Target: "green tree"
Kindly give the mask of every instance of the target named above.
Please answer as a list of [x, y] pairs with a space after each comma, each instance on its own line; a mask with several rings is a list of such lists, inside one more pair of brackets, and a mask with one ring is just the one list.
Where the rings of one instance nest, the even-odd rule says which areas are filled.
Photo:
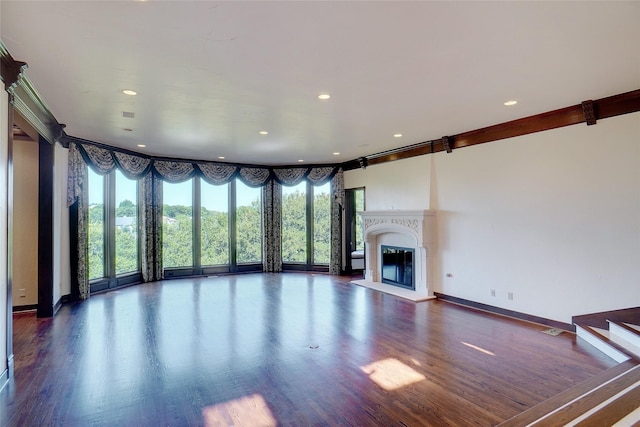
[[121, 201], [116, 211], [116, 217], [133, 217], [137, 216], [137, 206], [131, 201], [127, 199]]
[[164, 267], [184, 267], [193, 265], [193, 238], [192, 219], [190, 215], [177, 215], [172, 222], [165, 221], [163, 228], [163, 263]]
[[307, 259], [306, 230], [306, 193], [299, 191], [283, 195], [282, 204], [282, 258], [284, 262], [289, 262], [306, 263]]
[[229, 235], [228, 214], [224, 212], [210, 211], [205, 208], [201, 208], [201, 247], [202, 265], [225, 265], [229, 263]]
[[327, 264], [330, 262], [331, 242], [331, 199], [329, 193], [319, 193], [314, 196], [314, 234], [313, 238], [314, 242], [314, 263], [319, 264]]
[[236, 211], [236, 246], [237, 250], [236, 255], [238, 263], [258, 262], [262, 262], [262, 238], [261, 215], [261, 209], [259, 200], [255, 200], [248, 206], [239, 206]]

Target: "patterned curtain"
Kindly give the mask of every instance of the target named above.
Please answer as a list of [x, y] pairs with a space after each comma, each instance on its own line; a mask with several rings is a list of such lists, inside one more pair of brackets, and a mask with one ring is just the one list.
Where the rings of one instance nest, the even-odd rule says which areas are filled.
[[263, 267], [263, 272], [282, 272], [281, 238], [281, 219], [282, 213], [281, 205], [282, 189], [281, 185], [271, 179], [263, 188], [263, 256], [264, 260]]
[[331, 193], [332, 197], [331, 208], [331, 253], [330, 258], [329, 273], [335, 275], [341, 274], [342, 268], [342, 212], [344, 205], [344, 199], [345, 195], [344, 188], [344, 178], [342, 168], [331, 178]]
[[195, 170], [193, 163], [189, 162], [170, 161], [160, 160], [153, 161], [153, 167], [158, 174], [165, 180], [169, 182], [182, 182], [193, 177]]
[[239, 167], [229, 165], [210, 163], [199, 163], [196, 165], [204, 180], [213, 185], [220, 185], [225, 184], [232, 180], [237, 175]]
[[78, 219], [77, 228], [78, 237], [77, 253], [78, 265], [76, 275], [79, 291], [79, 297], [84, 300], [90, 297], [90, 291], [88, 275], [88, 173], [87, 166], [76, 144], [70, 144], [68, 160], [67, 203], [67, 207], [70, 207], [77, 202]]
[[253, 187], [257, 187], [265, 185], [268, 181], [271, 175], [269, 169], [265, 168], [242, 167], [239, 171], [239, 178], [247, 185]]
[[319, 185], [323, 184], [334, 176], [338, 171], [335, 167], [317, 167], [311, 169], [307, 176], [307, 180], [308, 180], [314, 185]]
[[140, 179], [140, 178], [148, 175], [151, 170], [152, 163], [151, 159], [119, 152], [114, 152], [115, 162], [124, 175], [131, 179]]
[[138, 181], [138, 195], [140, 212], [141, 268], [144, 282], [163, 280], [162, 250], [162, 180], [150, 173]]
[[291, 186], [296, 185], [302, 181], [306, 176], [308, 172], [308, 168], [278, 168], [273, 170], [275, 180], [279, 183], [283, 185]]

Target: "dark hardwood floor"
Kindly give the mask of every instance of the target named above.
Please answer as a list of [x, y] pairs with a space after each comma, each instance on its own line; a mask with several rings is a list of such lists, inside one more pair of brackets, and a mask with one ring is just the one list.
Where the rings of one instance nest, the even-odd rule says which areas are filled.
[[357, 426], [488, 426], [496, 424], [615, 365], [613, 361], [577, 341], [575, 334], [546, 335], [543, 326], [514, 320], [435, 300], [415, 303], [350, 284], [349, 278], [318, 274], [288, 273], [280, 274], [257, 274], [163, 281], [92, 296], [87, 302], [65, 305], [54, 319], [37, 319], [33, 313], [14, 315], [15, 378], [0, 397], [0, 426], [227, 426], [231, 425], [262, 426], [350, 425]]

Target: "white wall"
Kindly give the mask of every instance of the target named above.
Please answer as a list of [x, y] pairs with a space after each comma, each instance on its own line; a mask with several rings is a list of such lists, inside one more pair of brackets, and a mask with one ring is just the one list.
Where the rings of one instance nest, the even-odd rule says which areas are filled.
[[[437, 290], [446, 294], [568, 323], [573, 315], [640, 305], [640, 112], [599, 121], [595, 126], [577, 125], [444, 153], [404, 160], [345, 173], [345, 187], [366, 186], [367, 209], [437, 209], [438, 246]], [[430, 171], [424, 185], [411, 184], [400, 188], [382, 184], [387, 175], [408, 176], [413, 172], [425, 181], [425, 170]], [[413, 202], [407, 200], [407, 191], [415, 193]], [[495, 289], [496, 297], [491, 296], [491, 289]], [[507, 298], [511, 291], [513, 300]]]
[[2, 375], [8, 368], [8, 362], [6, 358], [7, 326], [7, 251], [8, 247], [7, 240], [7, 175], [8, 131], [8, 94], [3, 88], [0, 92], [0, 387], [2, 387]]
[[67, 187], [68, 150], [56, 144], [54, 150], [54, 259], [53, 298], [54, 304], [58, 302], [62, 296], [70, 295], [70, 266], [69, 243], [69, 210], [66, 203]]
[[365, 205], [367, 210], [420, 210], [429, 208], [430, 162], [428, 156], [421, 156], [399, 161], [391, 162], [352, 171], [345, 172], [345, 188], [365, 187]]
[[[14, 213], [13, 220], [13, 231], [12, 300], [13, 307], [38, 304], [38, 191], [38, 173], [39, 147], [37, 142], [25, 140], [14, 140], [12, 153], [13, 171], [13, 209]], [[24, 289], [24, 297], [20, 294]]]

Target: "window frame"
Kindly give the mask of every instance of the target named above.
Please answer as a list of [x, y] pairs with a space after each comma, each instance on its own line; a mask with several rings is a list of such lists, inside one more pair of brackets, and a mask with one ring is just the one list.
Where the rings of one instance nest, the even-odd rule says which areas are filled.
[[[195, 175], [192, 179], [192, 235], [193, 265], [181, 267], [163, 267], [165, 278], [193, 277], [243, 272], [261, 272], [263, 265], [262, 259], [264, 255], [261, 250], [261, 260], [257, 262], [237, 263], [237, 223], [236, 219], [237, 211], [237, 178], [228, 182], [228, 210], [227, 214], [229, 243], [229, 259], [227, 264], [202, 266], [202, 232], [201, 228], [202, 220], [202, 200], [202, 178]], [[261, 239], [265, 237], [261, 220]], [[262, 221], [262, 211], [260, 217]]]
[[[294, 262], [282, 260], [282, 267], [283, 271], [301, 271], [324, 272], [328, 272], [329, 270], [330, 261], [327, 263], [314, 263], [314, 240], [315, 226], [314, 222], [315, 194], [315, 185], [305, 179], [306, 203], [306, 208], [305, 212], [306, 216], [306, 262]], [[327, 183], [317, 186], [319, 187], [325, 185]], [[280, 242], [281, 246], [284, 243]]]
[[90, 292], [93, 293], [112, 289], [142, 282], [141, 261], [140, 220], [141, 220], [140, 203], [140, 196], [138, 191], [136, 191], [137, 239], [137, 271], [128, 272], [116, 275], [116, 173], [117, 169], [114, 169], [106, 174], [102, 174], [92, 171], [90, 172], [103, 177], [103, 277], [89, 280]]

